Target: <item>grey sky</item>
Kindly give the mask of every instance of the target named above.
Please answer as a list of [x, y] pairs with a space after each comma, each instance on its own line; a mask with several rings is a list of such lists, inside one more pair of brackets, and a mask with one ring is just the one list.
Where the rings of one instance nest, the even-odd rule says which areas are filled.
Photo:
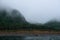
[[23, 16], [24, 14], [24, 18], [25, 17], [27, 21], [35, 23], [44, 23], [52, 19], [56, 19], [54, 18], [59, 19], [60, 15], [60, 0], [1, 0], [1, 4], [5, 6], [8, 6], [19, 10], [22, 14]]

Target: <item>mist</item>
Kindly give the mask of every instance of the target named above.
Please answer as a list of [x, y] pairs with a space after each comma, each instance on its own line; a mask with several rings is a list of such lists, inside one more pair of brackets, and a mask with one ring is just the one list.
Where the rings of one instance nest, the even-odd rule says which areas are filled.
[[9, 7], [15, 9], [19, 10], [21, 13], [25, 18], [28, 22], [35, 23], [45, 23], [50, 20], [53, 19], [60, 20], [60, 10], [59, 12], [60, 8], [60, 0], [1, 0], [0, 3], [1, 7], [6, 8], [10, 9], [9, 8]]

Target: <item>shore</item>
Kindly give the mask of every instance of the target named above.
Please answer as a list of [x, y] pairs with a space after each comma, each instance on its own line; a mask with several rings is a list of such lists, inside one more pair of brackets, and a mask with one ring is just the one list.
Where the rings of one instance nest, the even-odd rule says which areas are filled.
[[20, 34], [31, 34], [35, 35], [44, 34], [60, 34], [60, 31], [47, 31], [35, 30], [0, 30], [0, 35], [5, 35], [3, 34], [8, 35], [13, 34], [11, 35]]

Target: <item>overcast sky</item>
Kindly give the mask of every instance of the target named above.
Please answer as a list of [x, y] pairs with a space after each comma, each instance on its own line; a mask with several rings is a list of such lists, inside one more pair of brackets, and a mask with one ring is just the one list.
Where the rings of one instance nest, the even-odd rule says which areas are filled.
[[25, 17], [27, 21], [35, 23], [44, 23], [52, 19], [59, 19], [60, 15], [60, 0], [0, 0], [0, 4], [5, 5], [3, 6], [8, 6], [19, 10], [22, 14], [23, 16], [24, 14], [24, 18]]

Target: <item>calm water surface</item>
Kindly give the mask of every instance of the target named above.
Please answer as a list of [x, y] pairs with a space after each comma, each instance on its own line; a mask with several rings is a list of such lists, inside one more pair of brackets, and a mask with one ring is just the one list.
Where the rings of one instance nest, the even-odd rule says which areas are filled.
[[31, 37], [31, 35], [19, 36], [0, 36], [0, 40], [60, 40], [60, 35], [49, 35], [45, 34], [47, 35], [43, 34], [42, 35], [38, 35], [36, 36], [32, 35]]

